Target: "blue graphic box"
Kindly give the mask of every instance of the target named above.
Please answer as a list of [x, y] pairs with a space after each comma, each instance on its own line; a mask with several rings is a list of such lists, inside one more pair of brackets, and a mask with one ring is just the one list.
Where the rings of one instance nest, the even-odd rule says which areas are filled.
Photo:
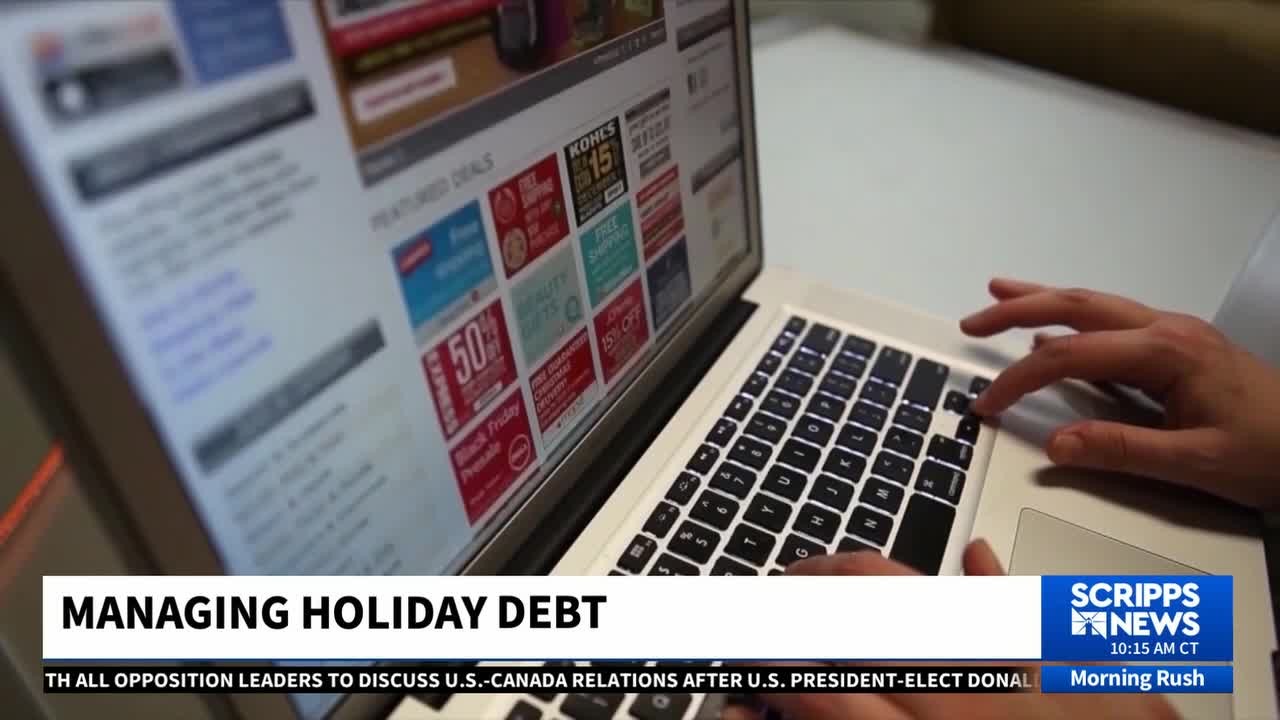
[[191, 57], [192, 62], [202, 83], [210, 84], [229, 79], [290, 58], [293, 54], [281, 7], [276, 0], [174, 0], [173, 9]]
[[479, 204], [473, 201], [394, 249], [393, 258], [413, 327], [420, 331], [426, 327], [438, 325], [480, 300], [494, 283], [492, 266]]
[[1223, 662], [1233, 660], [1233, 579], [1229, 576], [1192, 575], [1188, 576], [1043, 576], [1042, 581], [1042, 659], [1049, 661], [1082, 661]]

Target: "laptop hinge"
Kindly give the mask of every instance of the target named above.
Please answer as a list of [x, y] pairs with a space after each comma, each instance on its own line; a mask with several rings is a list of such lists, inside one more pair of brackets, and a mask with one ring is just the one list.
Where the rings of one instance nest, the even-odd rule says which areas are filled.
[[708, 328], [693, 344], [687, 358], [669, 372], [662, 382], [663, 392], [654, 394], [653, 401], [628, 421], [618, 433], [609, 453], [588, 467], [581, 475], [582, 479], [566, 495], [573, 502], [562, 502], [550, 518], [540, 524], [520, 550], [503, 567], [499, 574], [512, 575], [531, 575], [548, 574], [640, 458], [759, 306], [740, 298], [727, 306], [710, 324]]

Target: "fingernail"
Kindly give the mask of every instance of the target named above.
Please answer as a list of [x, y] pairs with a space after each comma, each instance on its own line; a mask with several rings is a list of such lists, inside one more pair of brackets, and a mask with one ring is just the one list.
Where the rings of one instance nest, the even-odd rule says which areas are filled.
[[822, 574], [825, 569], [838, 561], [838, 556], [834, 555], [824, 554], [822, 555], [815, 555], [793, 563], [784, 569], [784, 575], [803, 575]]
[[1067, 463], [1078, 457], [1083, 448], [1083, 443], [1080, 437], [1071, 433], [1064, 433], [1053, 439], [1048, 452], [1051, 460], [1058, 463]]
[[985, 398], [988, 398], [985, 391], [979, 394], [970, 404], [970, 410], [979, 415], [984, 415], [987, 413], [989, 401]]

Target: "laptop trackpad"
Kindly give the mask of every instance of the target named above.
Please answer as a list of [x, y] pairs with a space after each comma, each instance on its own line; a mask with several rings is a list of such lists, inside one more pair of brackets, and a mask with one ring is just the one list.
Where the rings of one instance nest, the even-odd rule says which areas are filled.
[[[1016, 575], [1082, 574], [1178, 574], [1182, 575], [1205, 574], [1198, 570], [1079, 526], [1029, 508], [1024, 508], [1020, 515], [1009, 572]], [[1167, 696], [1182, 717], [1188, 720], [1230, 718], [1233, 714], [1230, 694], [1185, 694]]]

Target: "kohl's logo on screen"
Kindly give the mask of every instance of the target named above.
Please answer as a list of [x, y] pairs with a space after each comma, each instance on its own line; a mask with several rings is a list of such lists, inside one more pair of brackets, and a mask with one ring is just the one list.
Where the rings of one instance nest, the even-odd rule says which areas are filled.
[[1077, 582], [1071, 586], [1071, 635], [1096, 635], [1104, 638], [1121, 636], [1142, 637], [1167, 637], [1196, 636], [1200, 633], [1198, 607], [1200, 603], [1198, 583], [1121, 583], [1101, 582], [1093, 583]]
[[1046, 576], [1042, 578], [1042, 658], [1046, 660], [1092, 661], [1123, 660], [1170, 660], [1231, 661], [1233, 643], [1232, 578], [1221, 576]]

